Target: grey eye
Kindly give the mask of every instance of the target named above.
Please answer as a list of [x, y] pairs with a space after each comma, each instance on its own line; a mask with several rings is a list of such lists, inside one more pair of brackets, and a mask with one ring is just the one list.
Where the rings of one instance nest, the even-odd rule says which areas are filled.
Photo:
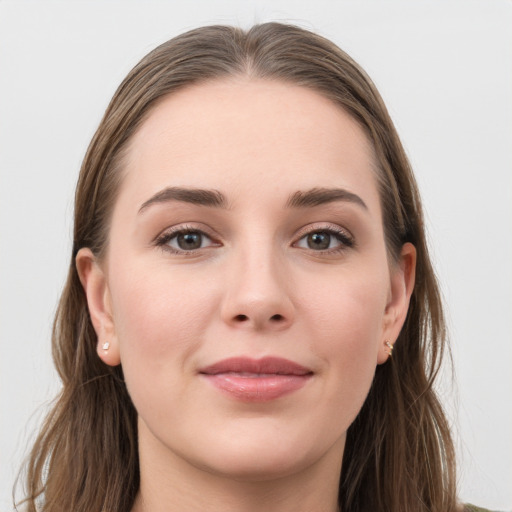
[[185, 231], [176, 233], [168, 238], [166, 245], [178, 251], [191, 251], [203, 248], [212, 245], [212, 240], [207, 235], [200, 231]]
[[311, 232], [301, 238], [295, 245], [298, 247], [315, 251], [320, 251], [338, 248], [345, 245], [344, 241], [341, 236], [336, 233], [325, 230], [320, 230]]
[[306, 236], [308, 248], [315, 250], [324, 250], [329, 248], [331, 241], [331, 235], [326, 232], [315, 232], [310, 234]]
[[177, 245], [178, 245], [180, 249], [187, 250], [191, 250], [200, 248], [202, 244], [202, 234], [195, 232], [191, 232], [187, 233], [183, 233], [176, 236]]
[[318, 229], [318, 230], [307, 233], [294, 244], [295, 247], [299, 247], [302, 249], [308, 249], [314, 251], [327, 251], [334, 252], [354, 246], [354, 241], [352, 237], [344, 232], [332, 229]]

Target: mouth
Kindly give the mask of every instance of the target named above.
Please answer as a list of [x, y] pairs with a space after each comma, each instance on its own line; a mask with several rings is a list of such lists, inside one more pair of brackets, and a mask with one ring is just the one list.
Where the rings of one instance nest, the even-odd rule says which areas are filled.
[[287, 359], [275, 357], [267, 357], [260, 359], [254, 359], [243, 357], [224, 359], [202, 369], [198, 373], [217, 389], [235, 399], [250, 402], [262, 402], [276, 399], [299, 390], [306, 384], [313, 375], [312, 370]]

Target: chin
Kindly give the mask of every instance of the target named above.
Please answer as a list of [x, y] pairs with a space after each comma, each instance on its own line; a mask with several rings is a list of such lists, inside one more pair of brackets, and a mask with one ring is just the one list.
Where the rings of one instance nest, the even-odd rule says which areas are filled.
[[259, 453], [254, 453], [249, 456], [239, 454], [232, 457], [228, 457], [221, 461], [217, 461], [205, 467], [208, 472], [223, 476], [230, 479], [243, 482], [260, 482], [285, 478], [291, 475], [299, 473], [303, 470], [312, 465], [314, 459], [309, 460], [307, 457], [301, 457], [296, 454], [278, 454], [280, 455], [263, 453], [262, 454], [260, 449]]
[[312, 435], [294, 437], [291, 433], [282, 433], [285, 435], [276, 435], [274, 431], [265, 436], [260, 429], [258, 432], [247, 432], [243, 438], [218, 439], [214, 449], [210, 446], [207, 461], [205, 457], [206, 453], [202, 453], [202, 465], [205, 470], [237, 481], [256, 482], [280, 479], [298, 473], [315, 464], [316, 461], [320, 460], [329, 449], [331, 445], [321, 446], [312, 442]]

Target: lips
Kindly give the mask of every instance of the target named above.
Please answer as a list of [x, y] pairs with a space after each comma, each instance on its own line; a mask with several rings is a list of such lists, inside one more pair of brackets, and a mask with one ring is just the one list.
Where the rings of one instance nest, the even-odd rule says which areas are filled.
[[313, 375], [312, 370], [287, 359], [275, 357], [267, 357], [260, 359], [254, 359], [241, 357], [223, 360], [201, 369], [198, 373], [217, 389], [235, 399], [250, 402], [261, 402], [273, 400], [298, 390], [304, 386]]

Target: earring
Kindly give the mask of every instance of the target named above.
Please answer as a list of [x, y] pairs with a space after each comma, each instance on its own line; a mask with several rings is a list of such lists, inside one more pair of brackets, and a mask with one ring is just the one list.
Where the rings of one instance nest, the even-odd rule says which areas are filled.
[[105, 352], [109, 350], [110, 344], [110, 342], [106, 341], [108, 342], [105, 342], [102, 346], [102, 348]]
[[387, 351], [387, 354], [390, 356], [392, 356], [392, 352], [393, 352], [394, 345], [392, 345], [388, 339], [387, 341], [386, 339], [385, 344], [389, 349], [389, 351]]

